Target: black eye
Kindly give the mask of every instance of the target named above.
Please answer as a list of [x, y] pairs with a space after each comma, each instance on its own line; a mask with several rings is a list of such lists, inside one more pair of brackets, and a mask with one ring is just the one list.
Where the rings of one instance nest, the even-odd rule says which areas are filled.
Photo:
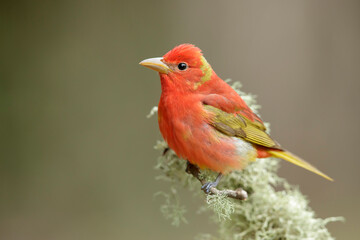
[[179, 63], [178, 66], [179, 71], [180, 70], [184, 70], [188, 68], [186, 67], [188, 67], [186, 63]]

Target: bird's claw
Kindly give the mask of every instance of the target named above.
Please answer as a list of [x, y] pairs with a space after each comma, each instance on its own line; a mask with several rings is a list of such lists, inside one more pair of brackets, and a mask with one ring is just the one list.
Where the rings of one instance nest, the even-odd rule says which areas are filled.
[[208, 193], [209, 195], [210, 191], [211, 188], [215, 188], [219, 183], [221, 178], [222, 178], [222, 174], [220, 173], [219, 173], [214, 182], [208, 182], [204, 184], [201, 188], [207, 195]]
[[208, 194], [210, 193], [210, 189], [217, 186], [217, 183], [215, 182], [208, 182], [204, 184], [201, 188], [201, 190], [202, 190], [207, 194]]

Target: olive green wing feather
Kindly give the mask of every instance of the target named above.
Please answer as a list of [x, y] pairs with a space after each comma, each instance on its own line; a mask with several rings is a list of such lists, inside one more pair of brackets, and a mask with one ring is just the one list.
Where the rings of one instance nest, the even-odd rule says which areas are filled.
[[245, 139], [245, 140], [258, 145], [270, 148], [278, 149], [282, 149], [278, 143], [274, 140], [265, 132], [266, 128], [261, 122], [257, 121], [252, 121], [242, 115], [234, 113], [228, 113], [210, 105], [203, 105], [204, 109], [209, 113], [209, 119], [208, 117], [209, 124], [222, 133], [229, 136], [239, 137]]

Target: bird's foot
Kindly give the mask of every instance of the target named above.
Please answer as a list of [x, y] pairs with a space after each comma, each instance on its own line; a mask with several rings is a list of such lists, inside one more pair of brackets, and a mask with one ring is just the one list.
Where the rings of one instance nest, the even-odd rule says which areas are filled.
[[213, 182], [208, 182], [204, 184], [201, 188], [206, 194], [209, 194], [210, 193], [210, 189], [213, 188], [215, 188], [218, 184], [219, 183], [221, 178], [222, 178], [222, 174], [220, 173], [217, 177], [215, 181]]
[[204, 184], [201, 188], [201, 190], [202, 190], [207, 194], [211, 193], [210, 192], [210, 189], [214, 187], [215, 188], [218, 184], [216, 181], [214, 182], [208, 182]]

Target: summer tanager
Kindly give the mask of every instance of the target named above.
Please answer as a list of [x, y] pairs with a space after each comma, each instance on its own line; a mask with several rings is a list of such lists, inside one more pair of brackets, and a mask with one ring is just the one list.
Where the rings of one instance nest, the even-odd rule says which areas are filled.
[[202, 188], [209, 193], [210, 187], [216, 187], [222, 175], [234, 170], [241, 170], [250, 162], [259, 158], [274, 157], [281, 158], [315, 173], [329, 180], [333, 180], [305, 161], [284, 149], [266, 133], [266, 128], [260, 118], [251, 110], [240, 96], [224, 81], [217, 75], [202, 54], [200, 49], [190, 44], [183, 44], [176, 47], [167, 53], [161, 58], [152, 58], [141, 61], [139, 64], [159, 72], [162, 92], [158, 108], [158, 122], [161, 133], [170, 148], [180, 157], [201, 168], [207, 168], [219, 173], [216, 181], [205, 184]]

